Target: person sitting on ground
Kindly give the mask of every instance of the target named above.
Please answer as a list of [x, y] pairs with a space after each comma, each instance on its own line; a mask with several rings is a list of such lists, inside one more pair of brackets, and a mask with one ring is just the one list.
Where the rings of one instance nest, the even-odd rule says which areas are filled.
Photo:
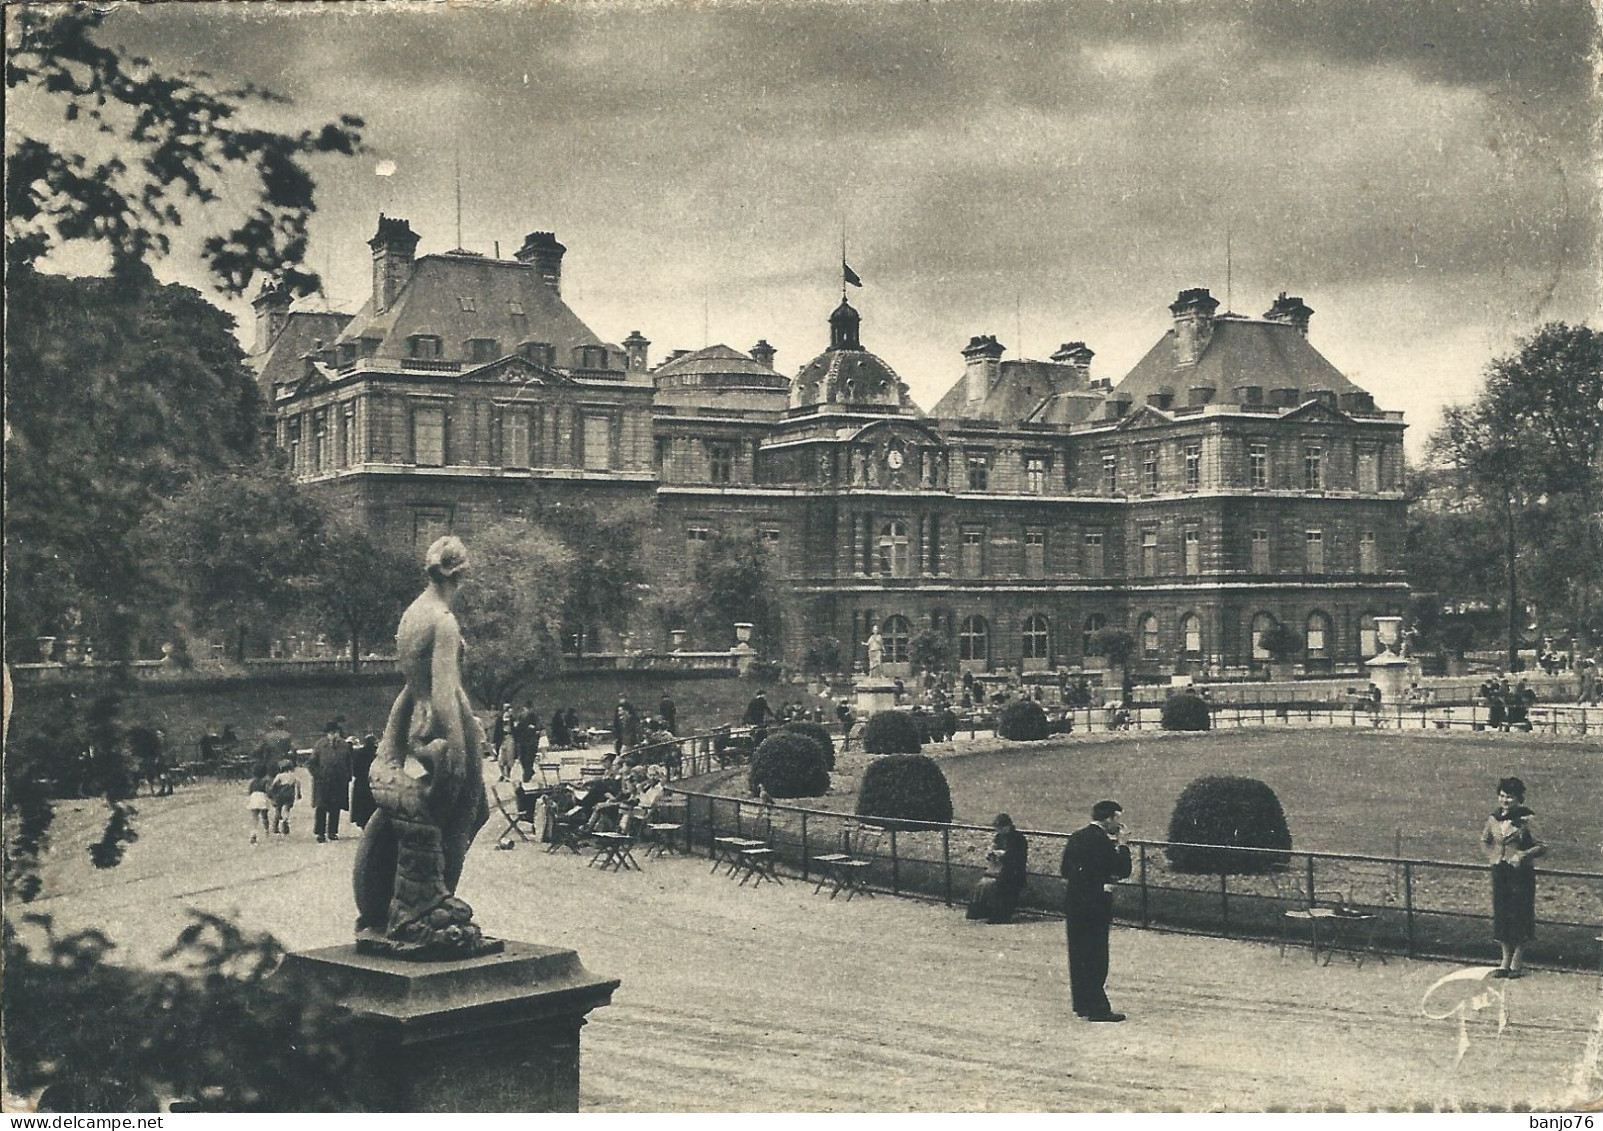
[[987, 858], [986, 873], [977, 886], [967, 911], [967, 919], [981, 919], [990, 924], [1001, 924], [1010, 922], [1016, 910], [1019, 898], [1026, 884], [1028, 849], [1027, 839], [1015, 828], [1009, 814], [1000, 813], [992, 823], [996, 831]]

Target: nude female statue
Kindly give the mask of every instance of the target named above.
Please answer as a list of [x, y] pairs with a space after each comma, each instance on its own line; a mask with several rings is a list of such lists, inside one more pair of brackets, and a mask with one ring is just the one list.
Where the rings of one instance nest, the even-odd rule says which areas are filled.
[[368, 778], [378, 807], [361, 840], [354, 869], [358, 950], [423, 959], [463, 957], [501, 950], [499, 940], [486, 940], [472, 918], [472, 908], [454, 895], [467, 850], [489, 815], [479, 756], [486, 740], [461, 682], [462, 636], [451, 606], [470, 565], [461, 540], [449, 535], [432, 543], [425, 559], [428, 586], [403, 614], [397, 632], [397, 659], [406, 683], [395, 701]]

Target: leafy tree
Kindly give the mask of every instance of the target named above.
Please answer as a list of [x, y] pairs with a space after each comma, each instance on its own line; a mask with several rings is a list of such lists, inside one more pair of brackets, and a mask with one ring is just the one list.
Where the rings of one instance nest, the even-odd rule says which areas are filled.
[[1297, 631], [1282, 622], [1277, 622], [1261, 633], [1258, 645], [1277, 662], [1284, 663], [1292, 659], [1304, 646], [1304, 641]]
[[1592, 631], [1603, 603], [1603, 533], [1595, 520], [1603, 490], [1603, 336], [1589, 327], [1550, 322], [1519, 343], [1518, 350], [1489, 364], [1483, 389], [1474, 402], [1449, 409], [1429, 448], [1434, 463], [1452, 476], [1453, 486], [1495, 525], [1500, 534], [1509, 665], [1516, 666], [1525, 613], [1519, 594], [1535, 592], [1553, 603], [1552, 619], [1584, 632]]
[[1129, 633], [1123, 630], [1104, 627], [1092, 631], [1087, 638], [1086, 647], [1087, 654], [1106, 657], [1110, 664], [1121, 667], [1126, 665], [1136, 650], [1136, 639]]
[[399, 617], [420, 589], [422, 574], [421, 555], [387, 541], [354, 517], [330, 507], [325, 518], [325, 539], [308, 593], [314, 614], [331, 635], [348, 643], [353, 670], [359, 670], [362, 649], [392, 636]]
[[700, 547], [687, 588], [688, 616], [705, 640], [726, 647], [733, 643], [735, 623], [752, 623], [754, 648], [769, 655], [778, 649], [787, 606], [768, 549], [754, 528], [742, 528], [714, 534]]
[[926, 629], [913, 636], [909, 643], [909, 659], [913, 673], [925, 672], [940, 673], [951, 669], [954, 657], [950, 639], [944, 634], [932, 629]]
[[354, 155], [361, 150], [361, 119], [350, 116], [293, 134], [248, 125], [242, 112], [251, 104], [272, 106], [289, 100], [253, 86], [217, 89], [201, 76], [166, 75], [152, 69], [147, 61], [98, 42], [113, 8], [32, 5], [9, 11], [6, 79], [13, 123], [38, 121], [38, 128], [13, 126], [21, 136], [8, 145], [6, 191], [8, 261], [12, 267], [33, 262], [62, 242], [88, 241], [104, 246], [118, 275], [168, 253], [171, 233], [202, 209], [211, 217], [224, 201], [248, 201], [247, 214], [231, 228], [205, 236], [200, 253], [220, 291], [242, 296], [258, 272], [279, 279], [297, 294], [316, 291], [318, 276], [299, 268], [307, 251], [307, 225], [315, 206], [308, 160], [322, 154]]
[[161, 286], [146, 272], [131, 271], [116, 279], [73, 279], [42, 275], [25, 266], [12, 272], [7, 289], [7, 376], [6, 559], [11, 578], [28, 578], [28, 585], [6, 587], [7, 644], [62, 632], [77, 610], [100, 655], [117, 658], [130, 654], [136, 634], [162, 612], [150, 584], [153, 565], [131, 538], [158, 506], [193, 478], [238, 464], [253, 455], [261, 410], [256, 385], [245, 368], [231, 318], [185, 286]]
[[803, 658], [803, 671], [815, 675], [840, 671], [842, 664], [842, 643], [838, 638], [831, 636], [820, 636], [812, 639], [809, 643]]
[[631, 613], [640, 603], [648, 576], [642, 547], [652, 519], [648, 511], [636, 505], [607, 508], [594, 506], [553, 504], [537, 511], [531, 520], [557, 534], [576, 562], [560, 609], [567, 638], [577, 639], [577, 651], [581, 654], [592, 630], [604, 626], [620, 632], [628, 625]]
[[469, 690], [486, 706], [511, 701], [518, 688], [533, 676], [554, 671], [560, 663], [563, 601], [575, 569], [580, 568], [576, 558], [555, 532], [524, 520], [511, 520], [487, 529], [467, 540], [471, 571], [458, 599], [457, 612], [467, 644], [463, 674]]
[[329, 543], [326, 509], [283, 470], [260, 468], [215, 475], [196, 482], [165, 506], [141, 542], [163, 558], [169, 587], [195, 626], [229, 632], [235, 639], [237, 660], [244, 661], [250, 629], [267, 630], [303, 609], [318, 584], [317, 577]]

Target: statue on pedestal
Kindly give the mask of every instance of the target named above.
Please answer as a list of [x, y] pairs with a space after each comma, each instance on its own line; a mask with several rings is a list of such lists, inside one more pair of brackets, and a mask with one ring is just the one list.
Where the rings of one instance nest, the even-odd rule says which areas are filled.
[[461, 682], [462, 635], [451, 606], [470, 566], [464, 544], [452, 535], [435, 540], [426, 554], [427, 588], [403, 614], [397, 632], [397, 662], [406, 683], [395, 701], [368, 776], [377, 809], [360, 843], [354, 870], [358, 950], [423, 960], [466, 957], [501, 951], [501, 941], [484, 939], [469, 905], [454, 895], [467, 850], [489, 815], [479, 756], [486, 739]]
[[884, 645], [883, 639], [877, 627], [871, 630], [867, 642], [867, 675], [874, 677], [882, 676]]

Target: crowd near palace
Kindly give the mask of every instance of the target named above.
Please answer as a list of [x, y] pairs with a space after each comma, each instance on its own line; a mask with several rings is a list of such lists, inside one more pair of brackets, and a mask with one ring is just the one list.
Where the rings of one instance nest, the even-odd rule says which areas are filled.
[[282, 290], [259, 294], [253, 364], [272, 412], [274, 434], [298, 478], [331, 492], [372, 525], [424, 548], [446, 531], [466, 536], [542, 504], [654, 501], [658, 560], [689, 568], [713, 532], [749, 529], [769, 545], [775, 569], [801, 612], [786, 624], [785, 658], [793, 662], [816, 637], [861, 643], [876, 626], [884, 639], [884, 673], [906, 674], [909, 639], [929, 628], [948, 637], [961, 670], [1041, 670], [1086, 664], [1086, 638], [1098, 627], [1126, 628], [1138, 644], [1132, 666], [1158, 671], [1226, 673], [1264, 663], [1261, 634], [1276, 622], [1296, 629], [1304, 647], [1294, 661], [1310, 672], [1350, 668], [1378, 651], [1374, 618], [1404, 611], [1404, 422], [1341, 374], [1309, 341], [1312, 309], [1282, 292], [1258, 318], [1223, 311], [1206, 288], [1181, 291], [1152, 349], [1119, 381], [1093, 376], [1088, 344], [1069, 340], [1046, 360], [1010, 359], [995, 335], [975, 335], [954, 359], [952, 387], [926, 412], [890, 363], [865, 348], [861, 314], [845, 299], [820, 324], [822, 352], [787, 376], [766, 340], [743, 351], [719, 344], [654, 360], [638, 329], [616, 344], [600, 338], [561, 297], [564, 247], [551, 232], [531, 232], [510, 261], [460, 249], [418, 256], [419, 237], [406, 220], [380, 216], [371, 247], [372, 293], [356, 315], [296, 309]]

